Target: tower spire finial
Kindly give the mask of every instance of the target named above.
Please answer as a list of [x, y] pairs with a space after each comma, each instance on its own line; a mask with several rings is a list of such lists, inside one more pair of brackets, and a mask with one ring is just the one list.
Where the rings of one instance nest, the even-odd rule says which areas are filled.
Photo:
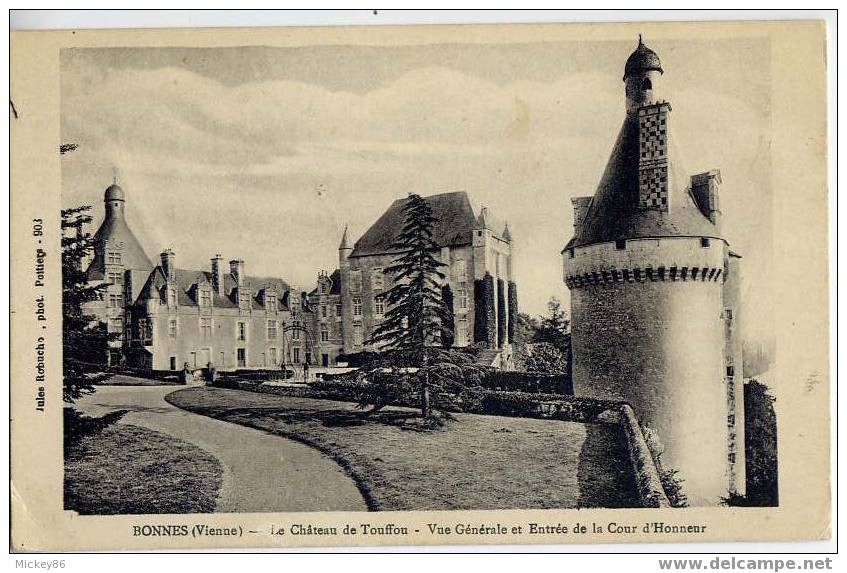
[[117, 172], [116, 167], [113, 166], [113, 184], [117, 185]]
[[638, 40], [639, 46], [641, 46], [643, 45], [642, 36], [639, 32], [639, 42]]

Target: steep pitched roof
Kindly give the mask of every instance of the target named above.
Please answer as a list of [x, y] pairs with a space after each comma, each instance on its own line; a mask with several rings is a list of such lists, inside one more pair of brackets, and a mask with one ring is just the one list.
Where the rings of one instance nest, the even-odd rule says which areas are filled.
[[678, 164], [672, 139], [669, 150], [669, 181], [668, 188], [670, 209], [666, 212], [657, 210], [639, 208], [638, 170], [639, 164], [639, 132], [637, 115], [631, 113], [624, 121], [611, 155], [583, 221], [565, 249], [591, 244], [630, 238], [688, 236], [720, 237], [718, 228], [705, 216], [697, 205], [690, 191], [690, 180]]
[[127, 269], [134, 269], [147, 270], [152, 269], [154, 265], [128, 226], [123, 217], [106, 217], [95, 234], [94, 239], [96, 256], [91, 262], [86, 272], [89, 280], [98, 280], [104, 278], [106, 242], [122, 245], [121, 253], [123, 267]]
[[[478, 224], [466, 192], [451, 192], [424, 197], [431, 208], [435, 217], [438, 221], [434, 230], [434, 241], [440, 247], [472, 244], [472, 231]], [[395, 252], [390, 246], [403, 226], [404, 220], [403, 209], [409, 198], [395, 200], [388, 209], [355, 244], [351, 257], [357, 257]]]

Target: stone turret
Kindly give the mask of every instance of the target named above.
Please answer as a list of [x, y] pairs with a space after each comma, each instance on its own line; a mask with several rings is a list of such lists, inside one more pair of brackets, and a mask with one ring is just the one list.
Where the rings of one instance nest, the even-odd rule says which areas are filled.
[[720, 180], [715, 170], [692, 178], [684, 174], [669, 140], [671, 105], [656, 96], [663, 71], [658, 55], [640, 40], [627, 62], [624, 73], [626, 116], [593, 198], [574, 198], [575, 233], [563, 251], [564, 281], [571, 292], [573, 379], [576, 395], [629, 401], [643, 426], [655, 432], [664, 447], [663, 466], [678, 470], [691, 505], [715, 505], [742, 481], [733, 443], [739, 443], [737, 417], [730, 415], [729, 396], [739, 396], [740, 378], [727, 376], [724, 282], [730, 259], [729, 247], [718, 226], [717, 185]]

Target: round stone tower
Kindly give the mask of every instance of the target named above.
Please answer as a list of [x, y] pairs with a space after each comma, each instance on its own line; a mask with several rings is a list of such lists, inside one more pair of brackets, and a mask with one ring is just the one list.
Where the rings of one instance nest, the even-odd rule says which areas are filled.
[[571, 293], [573, 369], [574, 390], [577, 395], [624, 400], [632, 405], [641, 423], [656, 433], [664, 450], [661, 458], [664, 468], [678, 470], [690, 505], [714, 505], [732, 489], [729, 416], [725, 347], [725, 312], [723, 288], [729, 251], [721, 232], [717, 193], [720, 176], [717, 170], [685, 178], [668, 143], [670, 104], [656, 97], [663, 72], [659, 57], [639, 40], [638, 47], [627, 60], [624, 73], [626, 118], [594, 196], [574, 198], [574, 235], [563, 251], [565, 281]]

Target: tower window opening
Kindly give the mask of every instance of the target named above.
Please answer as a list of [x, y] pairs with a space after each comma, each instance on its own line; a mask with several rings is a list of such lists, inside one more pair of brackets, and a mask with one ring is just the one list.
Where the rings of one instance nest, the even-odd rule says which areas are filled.
[[700, 241], [702, 249], [703, 248], [709, 248], [710, 246], [710, 239], [706, 237], [702, 237]]
[[615, 246], [617, 250], [625, 250], [626, 246], [626, 240], [624, 239], [619, 239], [615, 241]]
[[650, 79], [648, 78], [644, 78], [641, 85], [641, 89], [644, 90], [651, 90], [652, 88], [652, 83]]

